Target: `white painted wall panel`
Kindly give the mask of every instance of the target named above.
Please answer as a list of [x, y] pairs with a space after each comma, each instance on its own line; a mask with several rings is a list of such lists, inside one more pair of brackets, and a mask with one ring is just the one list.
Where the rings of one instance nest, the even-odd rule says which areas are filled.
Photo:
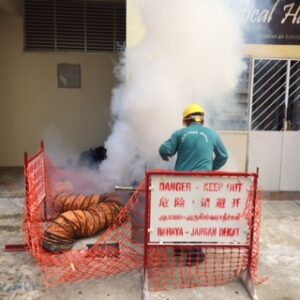
[[300, 131], [288, 131], [284, 133], [283, 144], [282, 162], [281, 173], [280, 190], [285, 191], [300, 191]]
[[259, 170], [259, 184], [263, 190], [268, 191], [278, 191], [280, 187], [281, 166], [282, 154], [282, 148], [283, 132], [265, 131], [253, 131], [249, 133], [249, 158], [248, 171], [255, 171], [258, 166]]
[[247, 144], [247, 132], [235, 131], [221, 131], [220, 135], [227, 149], [229, 155], [229, 159], [225, 165], [222, 169], [223, 171], [240, 172], [246, 172], [246, 166]]

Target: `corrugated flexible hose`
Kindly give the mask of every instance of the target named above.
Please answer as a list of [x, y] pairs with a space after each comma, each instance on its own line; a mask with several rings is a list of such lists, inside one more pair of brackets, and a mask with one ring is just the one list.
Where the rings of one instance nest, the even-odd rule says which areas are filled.
[[71, 249], [74, 243], [77, 239], [90, 237], [113, 224], [119, 225], [125, 221], [127, 217], [127, 214], [122, 214], [122, 218], [116, 219], [123, 207], [120, 196], [115, 193], [111, 193], [100, 195], [95, 194], [87, 196], [88, 195], [76, 195], [68, 193], [63, 193], [55, 196], [55, 203], [56, 207], [61, 213], [45, 230], [42, 241], [42, 245], [45, 250], [52, 252], [62, 252]]

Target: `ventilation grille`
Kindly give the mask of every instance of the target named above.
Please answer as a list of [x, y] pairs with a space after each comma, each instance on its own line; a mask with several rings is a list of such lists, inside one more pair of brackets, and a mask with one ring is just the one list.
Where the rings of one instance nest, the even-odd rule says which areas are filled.
[[114, 50], [115, 31], [114, 12], [114, 3], [104, 3], [90, 2], [87, 8], [86, 31], [87, 29], [87, 49], [95, 51], [109, 51], [109, 52]]
[[124, 48], [126, 36], [126, 4], [109, 2], [74, 0], [25, 0], [25, 14], [24, 18], [25, 38], [25, 50], [30, 51], [62, 51], [99, 52], [116, 53]]
[[54, 50], [55, 40], [55, 26], [54, 1], [31, 1], [27, 0], [29, 1], [25, 1], [25, 15], [24, 19], [25, 25], [25, 30], [26, 50]]

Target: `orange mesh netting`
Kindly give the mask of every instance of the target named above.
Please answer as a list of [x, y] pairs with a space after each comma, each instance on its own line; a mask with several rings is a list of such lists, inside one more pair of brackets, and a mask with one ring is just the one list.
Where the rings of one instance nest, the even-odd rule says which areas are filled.
[[[73, 172], [60, 169], [53, 165], [42, 149], [34, 157], [27, 161], [25, 166], [26, 184], [26, 204], [24, 218], [25, 241], [31, 254], [35, 257], [46, 287], [68, 282], [109, 276], [143, 269], [146, 262], [146, 273], [149, 290], [159, 290], [200, 286], [219, 285], [235, 279], [241, 272], [249, 268], [253, 276], [257, 275], [259, 244], [259, 233], [261, 210], [261, 199], [256, 195], [256, 205], [249, 201], [244, 216], [252, 226], [254, 231], [253, 237], [249, 243], [250, 247], [230, 246], [203, 246], [189, 245], [167, 246], [161, 245], [144, 247], [145, 237], [145, 220], [146, 184], [144, 180], [132, 194], [123, 193], [120, 200], [119, 195], [117, 201], [112, 201], [115, 213], [109, 213], [106, 207], [107, 215], [104, 217], [97, 208], [100, 204], [107, 205], [106, 201], [102, 201], [105, 196], [96, 194], [81, 194], [78, 185], [91, 184], [83, 181]], [[44, 249], [47, 232], [59, 232], [60, 236], [58, 240], [66, 238], [60, 230], [50, 230], [54, 220], [61, 222], [66, 225], [75, 211], [76, 217], [72, 218], [73, 226], [67, 239], [72, 238], [66, 243], [68, 251], [52, 253]], [[91, 239], [84, 239], [76, 243], [74, 238], [93, 235], [97, 230], [93, 228], [96, 222], [103, 230]], [[85, 228], [77, 223], [78, 219], [85, 219], [87, 224], [87, 214], [91, 214], [93, 222]], [[114, 214], [114, 221], [109, 225], [103, 221], [108, 214], [109, 218]], [[58, 241], [52, 235], [52, 239], [51, 243]], [[75, 242], [73, 249], [68, 247]], [[119, 206], [115, 204], [119, 202], [123, 204]], [[249, 195], [254, 192], [249, 190]], [[204, 254], [206, 258], [202, 261]]]
[[[50, 253], [43, 249], [43, 241], [50, 224], [60, 215], [60, 210], [79, 208], [85, 207], [87, 201], [76, 200], [71, 203], [63, 198], [63, 194], [72, 192], [71, 184], [75, 189], [75, 194], [78, 181], [83, 186], [83, 180], [71, 172], [60, 169], [54, 166], [41, 149], [34, 157], [25, 164], [26, 190], [26, 203], [24, 215], [24, 223], [25, 239], [28, 249], [35, 258], [40, 269], [43, 280], [47, 287], [63, 283], [124, 273], [143, 268], [144, 252], [143, 238], [144, 224], [144, 206], [145, 200], [144, 181], [140, 185], [127, 202], [125, 208], [118, 205], [115, 197], [109, 194], [100, 196], [94, 195], [88, 196], [92, 203], [97, 203], [91, 210], [103, 226], [114, 214], [114, 220], [108, 228], [93, 240], [83, 240], [81, 247], [60, 253]], [[66, 177], [70, 188], [57, 188]], [[57, 192], [63, 193], [57, 197]], [[102, 208], [99, 208], [99, 198]], [[111, 208], [107, 206], [110, 201]]]
[[[246, 248], [232, 247], [208, 247], [182, 246], [178, 248], [183, 250], [180, 255], [175, 253], [173, 247], [154, 248], [150, 248], [148, 254], [148, 274], [149, 290], [163, 290], [172, 288], [176, 288], [204, 286], [214, 286], [221, 285], [234, 279], [247, 267], [248, 259], [248, 252]], [[202, 254], [206, 255], [202, 263], [198, 262], [202, 260]]]
[[[252, 229], [247, 237], [247, 243], [244, 245], [222, 245], [221, 243], [218, 245], [185, 245], [182, 242], [179, 246], [169, 245], [149, 244], [145, 251], [148, 289], [154, 291], [176, 288], [187, 288], [201, 286], [213, 286], [222, 285], [239, 277], [244, 271], [249, 270], [255, 282], [258, 282], [257, 272], [259, 253], [259, 234], [261, 215], [261, 195], [254, 183], [248, 192], [245, 208], [242, 215], [238, 216], [240, 220], [245, 220], [250, 228]], [[167, 181], [163, 176], [162, 181]], [[208, 225], [198, 225], [201, 226], [210, 226]]]

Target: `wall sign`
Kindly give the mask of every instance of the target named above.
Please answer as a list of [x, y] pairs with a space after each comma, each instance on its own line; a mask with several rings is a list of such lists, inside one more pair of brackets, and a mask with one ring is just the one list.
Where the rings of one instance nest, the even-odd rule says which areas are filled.
[[300, 1], [290, 0], [278, 0], [260, 1], [262, 0], [251, 1], [252, 3], [246, 5], [240, 4], [236, 0], [228, 1], [224, 0], [231, 6], [234, 11], [234, 14], [238, 16], [245, 29], [245, 44], [268, 44], [291, 45], [300, 45]]

